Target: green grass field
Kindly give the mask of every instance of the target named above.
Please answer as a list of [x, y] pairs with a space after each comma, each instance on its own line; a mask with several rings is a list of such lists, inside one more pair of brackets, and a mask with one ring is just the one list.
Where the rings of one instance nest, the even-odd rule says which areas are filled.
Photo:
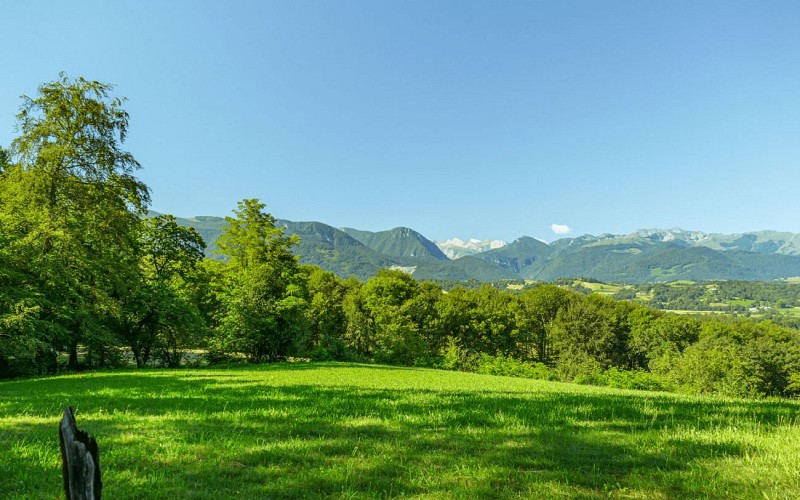
[[211, 369], [102, 372], [0, 383], [0, 489], [4, 498], [62, 498], [57, 428], [64, 406], [74, 405], [79, 426], [93, 434], [100, 444], [105, 498], [274, 498], [279, 497], [558, 498], [800, 498], [800, 406], [799, 402], [727, 400], [619, 390], [432, 370], [344, 364], [282, 364]]
[[590, 290], [594, 293], [598, 293], [602, 295], [613, 295], [617, 293], [625, 287], [623, 285], [611, 284], [596, 282], [589, 282], [581, 280], [574, 280], [573, 283], [574, 285], [579, 286], [586, 288]]

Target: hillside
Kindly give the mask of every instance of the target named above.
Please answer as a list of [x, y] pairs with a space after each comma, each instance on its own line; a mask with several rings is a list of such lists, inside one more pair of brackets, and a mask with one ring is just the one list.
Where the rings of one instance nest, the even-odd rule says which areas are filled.
[[306, 264], [316, 265], [343, 277], [354, 276], [362, 280], [368, 279], [380, 268], [397, 265], [397, 261], [386, 255], [369, 248], [346, 233], [336, 228], [317, 222], [294, 222], [283, 220], [277, 220], [277, 226], [286, 228], [286, 234], [293, 234], [300, 237], [300, 244], [294, 249], [301, 263]]
[[419, 233], [409, 228], [399, 227], [391, 230], [376, 232], [362, 231], [350, 228], [341, 228], [341, 230], [371, 249], [391, 257], [400, 257], [424, 260], [448, 260], [447, 256], [432, 242]]
[[521, 276], [526, 277], [532, 273], [531, 270], [539, 266], [552, 255], [553, 249], [545, 243], [539, 240], [529, 237], [522, 237], [503, 247], [486, 251], [475, 255], [474, 257], [490, 263], [502, 269], [507, 270], [517, 276]]
[[800, 461], [800, 429], [795, 418], [800, 408], [796, 402], [736, 400], [634, 391], [436, 370], [369, 365], [300, 363], [201, 369], [114, 371], [0, 382], [0, 441], [6, 451], [0, 455], [0, 490], [9, 498], [55, 498], [63, 491], [56, 429], [64, 407], [74, 405], [79, 426], [97, 438], [100, 451], [105, 498], [368, 498], [389, 496], [427, 498], [794, 498], [800, 496], [795, 465]]
[[[742, 280], [763, 281], [800, 276], [800, 234], [768, 231], [728, 235], [712, 234], [693, 231], [648, 229], [625, 235], [589, 235], [560, 239], [548, 244], [530, 237], [522, 237], [509, 244], [476, 241], [472, 248], [489, 248], [481, 252], [460, 251], [464, 256], [452, 260], [432, 241], [410, 228], [397, 228], [387, 231], [373, 232], [347, 228], [340, 229], [318, 222], [296, 222], [279, 219], [277, 224], [302, 239], [295, 251], [302, 263], [316, 265], [345, 277], [368, 278], [384, 267], [401, 267], [412, 272], [417, 279], [494, 281], [505, 279], [529, 279], [550, 281], [561, 278], [584, 277], [605, 281], [638, 283], [683, 280]], [[206, 255], [213, 256], [214, 243], [225, 225], [224, 218], [209, 216], [178, 219], [179, 224], [195, 227], [209, 244]], [[445, 247], [451, 254], [456, 255], [454, 248]]]

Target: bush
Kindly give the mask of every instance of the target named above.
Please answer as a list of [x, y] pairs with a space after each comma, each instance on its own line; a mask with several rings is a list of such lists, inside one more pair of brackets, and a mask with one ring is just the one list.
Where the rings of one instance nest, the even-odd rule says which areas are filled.
[[311, 351], [308, 355], [311, 360], [316, 361], [329, 361], [332, 359], [331, 355], [329, 351], [326, 347], [320, 345]]
[[244, 360], [240, 356], [238, 357], [217, 349], [209, 349], [205, 355], [206, 360], [209, 365], [221, 365], [233, 363], [240, 363]]
[[558, 379], [565, 382], [588, 383], [594, 385], [606, 385], [604, 384], [583, 381], [593, 378], [604, 371], [601, 364], [587, 353], [580, 351], [574, 351], [570, 352], [563, 352], [558, 358], [555, 369]]
[[467, 349], [461, 348], [454, 338], [449, 338], [442, 352], [442, 361], [440, 367], [447, 370], [455, 370], [471, 372], [477, 371], [479, 358], [477, 354]]
[[611, 387], [629, 389], [656, 391], [668, 390], [668, 386], [660, 378], [653, 374], [648, 372], [638, 370], [622, 371], [615, 368], [611, 368], [605, 372], [607, 379], [607, 385]]
[[417, 367], [428, 368], [433, 368], [444, 369], [444, 357], [440, 356], [420, 356], [414, 360], [413, 366]]
[[35, 349], [32, 355], [25, 357], [3, 356], [0, 352], [0, 379], [5, 378], [27, 377], [49, 373], [55, 373], [57, 369], [57, 360], [55, 351], [45, 346], [40, 346]]
[[506, 357], [502, 355], [492, 356], [486, 354], [482, 354], [479, 359], [477, 365], [477, 372], [484, 374], [510, 376], [535, 379], [544, 380], [553, 380], [556, 378], [554, 373], [541, 363], [535, 363], [531, 364], [520, 361], [510, 357]]
[[598, 370], [590, 374], [579, 375], [574, 381], [576, 383], [589, 385], [606, 386], [615, 388], [654, 391], [664, 391], [673, 389], [666, 383], [657, 376], [651, 373], [638, 370], [620, 370], [613, 367], [604, 371]]

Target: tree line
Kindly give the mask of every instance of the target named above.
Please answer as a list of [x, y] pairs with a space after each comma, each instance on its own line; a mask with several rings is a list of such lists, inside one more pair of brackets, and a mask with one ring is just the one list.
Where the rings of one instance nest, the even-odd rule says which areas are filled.
[[64, 76], [41, 86], [35, 97], [24, 97], [17, 119], [18, 136], [0, 155], [0, 376], [7, 377], [124, 365], [128, 356], [138, 365], [180, 366], [189, 349], [202, 349], [210, 362], [268, 362], [298, 357], [320, 360], [368, 361], [640, 388], [750, 396], [791, 396], [800, 392], [800, 331], [766, 322], [670, 315], [635, 303], [579, 293], [549, 283], [515, 293], [487, 286], [443, 289], [432, 282], [419, 282], [401, 271], [383, 270], [365, 282], [341, 278], [317, 267], [300, 265], [292, 250], [298, 239], [285, 235], [258, 199], [240, 201], [216, 245], [222, 260], [204, 259], [205, 242], [195, 230], [178, 225], [173, 216], [146, 217], [150, 191], [134, 174], [141, 166], [123, 147], [130, 119], [108, 84]]
[[772, 282], [716, 281], [697, 283], [692, 282], [631, 285], [620, 295], [641, 293], [650, 296], [649, 305], [661, 309], [678, 309], [704, 311], [721, 311], [733, 313], [748, 313], [751, 308], [763, 311], [774, 310], [778, 313], [792, 308], [800, 304], [800, 283]]

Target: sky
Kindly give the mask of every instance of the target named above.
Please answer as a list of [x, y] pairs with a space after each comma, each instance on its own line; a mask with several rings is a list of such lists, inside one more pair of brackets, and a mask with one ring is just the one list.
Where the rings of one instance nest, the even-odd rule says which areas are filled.
[[183, 217], [230, 214], [240, 199], [258, 197], [275, 217], [376, 231], [406, 225], [433, 239], [468, 238], [513, 240], [526, 234], [547, 241], [584, 234], [626, 234], [641, 228], [669, 228], [728, 233], [767, 229], [800, 233], [800, 1], [578, 1], [294, 0], [278, 1], [0, 1], [0, 146], [7, 147], [15, 136], [15, 117], [23, 94], [33, 96], [40, 84], [58, 79], [59, 72], [114, 84], [131, 117], [126, 147], [143, 166], [138, 175], [151, 189], [153, 210]]

